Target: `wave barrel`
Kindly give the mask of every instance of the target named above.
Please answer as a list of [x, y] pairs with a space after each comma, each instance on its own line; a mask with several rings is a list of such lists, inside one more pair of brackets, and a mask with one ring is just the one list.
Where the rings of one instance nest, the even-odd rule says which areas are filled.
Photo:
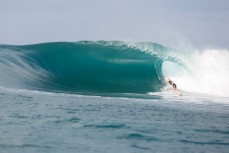
[[[163, 84], [158, 75], [158, 70], [161, 71], [162, 61], [156, 55], [144, 52], [134, 47], [131, 47], [121, 42], [107, 42], [103, 41], [95, 42], [85, 42], [68, 43], [70, 42], [49, 43], [30, 45], [11, 47], [12, 52], [19, 52], [24, 55], [16, 57], [25, 63], [26, 69], [21, 68], [20, 71], [26, 71], [30, 76], [37, 75], [34, 77], [30, 77], [30, 79], [24, 79], [26, 83], [27, 87], [43, 90], [59, 91], [64, 92], [70, 92], [109, 93], [143, 93], [159, 91]], [[25, 78], [27, 76], [21, 76]]]

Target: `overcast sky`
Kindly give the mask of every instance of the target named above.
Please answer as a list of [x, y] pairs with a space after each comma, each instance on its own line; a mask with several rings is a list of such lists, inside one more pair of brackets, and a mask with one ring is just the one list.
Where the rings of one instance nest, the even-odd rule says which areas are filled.
[[143, 41], [155, 42], [176, 48], [182, 46], [191, 46], [199, 48], [211, 47], [224, 48], [229, 48], [229, 0], [0, 0], [0, 44], [27, 44], [44, 42], [63, 41], [96, 40], [106, 40]]

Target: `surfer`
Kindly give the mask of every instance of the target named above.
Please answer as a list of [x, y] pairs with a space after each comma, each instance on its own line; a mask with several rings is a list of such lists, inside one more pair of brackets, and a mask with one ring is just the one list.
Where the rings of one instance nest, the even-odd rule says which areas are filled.
[[169, 77], [168, 82], [173, 88], [175, 91], [177, 89], [177, 85], [171, 80], [170, 79]]

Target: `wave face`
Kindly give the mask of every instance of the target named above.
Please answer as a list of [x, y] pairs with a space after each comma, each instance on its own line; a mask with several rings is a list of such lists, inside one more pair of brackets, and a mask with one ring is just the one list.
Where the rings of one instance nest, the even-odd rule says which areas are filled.
[[[152, 43], [137, 43], [133, 44], [116, 41], [98, 41], [96, 42], [84, 41], [78, 42], [60, 42], [18, 46], [6, 45], [0, 45], [0, 64], [1, 76], [0, 83], [5, 86], [50, 91], [97, 93], [143, 93], [160, 91], [164, 86], [162, 70], [162, 64], [164, 60], [160, 54], [169, 49], [158, 44]], [[143, 49], [148, 45], [153, 50], [151, 51]]]

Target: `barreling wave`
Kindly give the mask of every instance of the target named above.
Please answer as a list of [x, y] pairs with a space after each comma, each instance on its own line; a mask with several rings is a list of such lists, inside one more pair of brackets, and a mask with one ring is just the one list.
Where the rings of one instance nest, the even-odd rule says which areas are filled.
[[[0, 45], [0, 85], [6, 87], [10, 87], [22, 89], [32, 89], [36, 90], [73, 93], [87, 93], [91, 94], [104, 93], [136, 93], [143, 94], [151, 92], [160, 92], [165, 86], [164, 77], [171, 77], [177, 84], [179, 89], [192, 92], [215, 93], [221, 95], [229, 94], [224, 89], [225, 85], [228, 81], [221, 82], [218, 80], [215, 84], [219, 88], [211, 87], [205, 83], [208, 76], [216, 77], [215, 71], [219, 71], [219, 67], [215, 68], [211, 64], [207, 66], [200, 62], [207, 60], [211, 57], [217, 57], [224, 59], [219, 62], [215, 61], [214, 64], [218, 63], [222, 70], [220, 73], [224, 73], [223, 77], [228, 77], [227, 69], [228, 69], [227, 63], [229, 55], [227, 51], [207, 51], [189, 54], [166, 47], [159, 44], [146, 42], [136, 43], [130, 43], [118, 41], [80, 41], [78, 42], [59, 42], [17, 46], [13, 45]], [[208, 70], [205, 75], [202, 70]], [[212, 86], [215, 80], [210, 80]], [[215, 72], [209, 73], [213, 69]]]
[[[162, 64], [164, 60], [159, 52], [162, 53], [162, 50], [167, 50], [167, 48], [157, 44], [151, 43], [137, 43], [133, 44], [116, 41], [99, 41], [95, 42], [85, 41], [79, 42], [64, 42], [48, 43], [29, 45], [18, 46], [6, 45], [0, 45], [0, 52], [1, 76], [0, 84], [8, 86], [16, 86], [48, 91], [75, 92], [81, 92], [132, 93], [143, 93], [159, 91], [164, 86], [163, 75], [161, 70]], [[153, 48], [154, 52], [142, 49], [148, 44]]]

